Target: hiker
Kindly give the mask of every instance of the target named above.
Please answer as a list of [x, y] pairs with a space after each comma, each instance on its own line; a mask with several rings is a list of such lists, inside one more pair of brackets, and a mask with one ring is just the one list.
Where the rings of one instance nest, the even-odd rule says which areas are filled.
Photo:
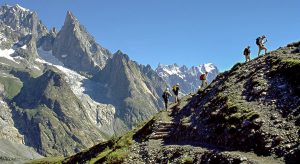
[[166, 111], [168, 107], [169, 96], [170, 98], [171, 94], [169, 91], [169, 88], [165, 88], [167, 89], [164, 91], [162, 96], [164, 100]]
[[256, 40], [256, 43], [259, 49], [258, 52], [258, 57], [260, 54], [261, 50], [265, 50], [265, 55], [267, 53], [267, 49], [264, 45], [267, 41], [266, 36], [264, 35], [260, 37], [259, 36]]
[[200, 75], [200, 79], [202, 83], [201, 86], [202, 90], [203, 89], [208, 85], [207, 78], [208, 73], [206, 70], [206, 72]]
[[201, 87], [202, 86], [199, 86], [197, 92], [198, 95], [202, 93], [203, 91]]
[[243, 52], [246, 59], [246, 62], [249, 62], [250, 60], [250, 55], [251, 51], [250, 50], [250, 46], [247, 46], [244, 50], [244, 52]]
[[177, 83], [177, 84], [173, 86], [172, 90], [175, 95], [175, 103], [178, 103], [179, 99], [178, 100], [179, 88], [179, 83]]

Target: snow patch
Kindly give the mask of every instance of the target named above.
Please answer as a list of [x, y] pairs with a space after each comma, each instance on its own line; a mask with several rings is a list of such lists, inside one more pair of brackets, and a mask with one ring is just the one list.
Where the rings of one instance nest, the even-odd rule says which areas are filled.
[[54, 66], [64, 73], [66, 74], [65, 79], [66, 81], [70, 86], [75, 95], [79, 97], [80, 98], [82, 98], [83, 95], [85, 90], [82, 86], [82, 80], [86, 79], [85, 77], [81, 75], [76, 72], [65, 67], [63, 63], [59, 61], [56, 57], [52, 55], [52, 51], [46, 51], [40, 47], [38, 48], [38, 52], [39, 56], [43, 59], [40, 59], [38, 58], [34, 60], [37, 62], [42, 63]]
[[207, 72], [213, 72], [211, 71], [215, 70], [215, 66], [211, 63], [206, 63], [208, 64], [204, 64], [204, 67]]
[[48, 63], [46, 61], [39, 58], [36, 58], [35, 61], [41, 63]]
[[[48, 51], [45, 51], [43, 48], [39, 47], [38, 49], [38, 53], [41, 58], [47, 63], [51, 65], [55, 65], [64, 66], [64, 64], [60, 61], [56, 57], [52, 55], [52, 50]], [[39, 61], [42, 62], [43, 64], [43, 61]]]
[[61, 55], [62, 58], [65, 58], [69, 55], [63, 54], [65, 55]]
[[[112, 120], [114, 118], [115, 110], [113, 106], [105, 104], [102, 104], [95, 101], [88, 95], [83, 92], [85, 92], [85, 88], [83, 86], [83, 82], [81, 81], [85, 80], [89, 83], [92, 83], [85, 77], [72, 70], [65, 67], [63, 63], [59, 61], [56, 57], [52, 55], [52, 51], [47, 51], [43, 50], [40, 46], [40, 48], [38, 48], [38, 53], [41, 58], [42, 59], [38, 58], [34, 60], [37, 62], [42, 63], [54, 66], [65, 74], [64, 78], [69, 85], [72, 91], [76, 96], [82, 103], [85, 108], [91, 110], [87, 110], [88, 115], [91, 121], [98, 126], [101, 127], [105, 124], [109, 124]], [[103, 124], [98, 124], [97, 121], [96, 117], [100, 117], [98, 116], [100, 115], [105, 117], [102, 117], [97, 119], [101, 119]], [[110, 114], [105, 116], [106, 115], [102, 114], [107, 112], [111, 113]], [[96, 109], [99, 113], [97, 114]], [[102, 110], [102, 109], [106, 109], [107, 110]]]
[[8, 41], [7, 40], [7, 38], [3, 35], [5, 34], [0, 33], [0, 43]]
[[15, 50], [11, 49], [3, 49], [5, 50], [0, 49], [0, 57], [3, 57], [10, 60], [14, 62], [16, 62], [13, 57], [9, 56], [15, 52]]
[[21, 49], [27, 49], [27, 45], [26, 44], [22, 46]]
[[171, 75], [180, 73], [180, 71], [178, 67], [174, 67], [172, 66], [168, 68], [163, 68], [163, 69], [167, 74]]
[[38, 70], [39, 70], [41, 69], [37, 66], [35, 65], [32, 67]]
[[8, 64], [0, 62], [1, 65], [4, 65], [11, 66]]
[[23, 11], [30, 11], [30, 10], [20, 6], [19, 4], [15, 4], [17, 5], [15, 6]]

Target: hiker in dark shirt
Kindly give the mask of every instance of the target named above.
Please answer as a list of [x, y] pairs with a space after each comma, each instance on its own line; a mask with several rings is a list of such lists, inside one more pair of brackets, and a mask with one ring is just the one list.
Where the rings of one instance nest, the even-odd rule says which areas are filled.
[[244, 50], [244, 52], [243, 53], [246, 59], [246, 62], [249, 62], [250, 60], [250, 55], [251, 51], [250, 50], [250, 46], [247, 46]]
[[165, 109], [169, 108], [168, 107], [168, 104], [169, 98], [171, 95], [170, 91], [169, 93], [169, 88], [167, 88], [163, 93], [162, 97], [163, 97], [165, 105]]

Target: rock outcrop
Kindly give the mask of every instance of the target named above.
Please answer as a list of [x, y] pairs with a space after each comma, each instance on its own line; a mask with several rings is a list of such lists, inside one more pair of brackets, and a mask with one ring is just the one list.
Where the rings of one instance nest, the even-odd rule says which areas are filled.
[[163, 104], [160, 100], [160, 96], [163, 92], [162, 89], [166, 84], [157, 76], [153, 70], [137, 64], [136, 62], [130, 60], [128, 56], [120, 51], [118, 51], [113, 55], [112, 59], [108, 60], [106, 67], [102, 70], [97, 78], [108, 88], [107, 93], [107, 103], [115, 104], [117, 108], [117, 114], [129, 127], [133, 127], [137, 124], [143, 120], [147, 120], [161, 108]]

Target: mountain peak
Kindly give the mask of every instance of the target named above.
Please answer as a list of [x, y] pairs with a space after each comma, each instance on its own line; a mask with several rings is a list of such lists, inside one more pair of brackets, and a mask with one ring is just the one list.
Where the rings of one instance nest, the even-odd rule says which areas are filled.
[[124, 53], [120, 50], [116, 51], [118, 52], [115, 52], [113, 56], [115, 57], [113, 58], [122, 59], [126, 59], [126, 61], [129, 61], [130, 60], [128, 55]]
[[124, 53], [120, 50], [116, 50], [118, 51], [114, 54], [117, 55], [123, 55]]
[[30, 11], [30, 10], [23, 7], [18, 4], [17, 4], [12, 8], [14, 8], [24, 11]]
[[80, 23], [70, 10], [66, 15], [65, 21], [63, 26], [56, 36], [55, 40], [53, 44], [53, 55], [55, 56], [64, 63], [64, 65], [77, 71], [90, 72], [96, 73], [98, 69], [102, 69], [105, 65], [107, 60], [111, 55], [109, 51], [105, 49], [98, 45], [93, 37], [88, 32], [86, 28], [82, 25]]
[[66, 18], [65, 19], [64, 26], [67, 25], [78, 23], [78, 20], [77, 19], [71, 11], [67, 11]]
[[[17, 4], [13, 6], [5, 5], [0, 7], [0, 23], [1, 21], [0, 29], [4, 28], [8, 30], [11, 31], [6, 34], [11, 36], [7, 36], [7, 38], [11, 38], [13, 43], [25, 36], [29, 34], [32, 34], [35, 38], [39, 38], [46, 34], [48, 31], [47, 29], [42, 23], [39, 19], [37, 13], [23, 7], [18, 4]], [[18, 31], [16, 33], [12, 32], [14, 31]]]

